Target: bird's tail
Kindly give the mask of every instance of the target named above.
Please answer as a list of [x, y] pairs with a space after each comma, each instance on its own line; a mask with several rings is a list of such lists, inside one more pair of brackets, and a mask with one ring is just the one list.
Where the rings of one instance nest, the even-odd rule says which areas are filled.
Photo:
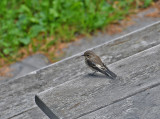
[[107, 68], [105, 71], [105, 75], [113, 79], [116, 79], [117, 75]]

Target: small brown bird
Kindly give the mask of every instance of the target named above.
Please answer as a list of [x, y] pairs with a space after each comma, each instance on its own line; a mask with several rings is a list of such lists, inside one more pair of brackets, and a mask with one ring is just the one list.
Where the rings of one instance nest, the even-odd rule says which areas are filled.
[[88, 51], [85, 52], [82, 56], [86, 57], [85, 58], [85, 62], [86, 64], [90, 69], [94, 71], [93, 75], [94, 74], [97, 72], [100, 72], [104, 74], [110, 78], [112, 79], [116, 79], [117, 75], [108, 69], [106, 65], [101, 61], [100, 57], [96, 55], [93, 51], [88, 50]]

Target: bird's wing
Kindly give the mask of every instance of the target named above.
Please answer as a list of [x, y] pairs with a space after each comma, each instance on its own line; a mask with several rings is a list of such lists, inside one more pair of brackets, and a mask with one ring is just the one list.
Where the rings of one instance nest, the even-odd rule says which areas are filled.
[[102, 64], [104, 65], [101, 65], [89, 60], [87, 60], [88, 65], [92, 67], [94, 69], [104, 74], [113, 79], [114, 79], [118, 76], [117, 75], [108, 69], [106, 65]]
[[93, 62], [89, 60], [87, 60], [88, 65], [92, 67], [94, 69], [102, 73], [106, 73], [103, 71], [105, 71], [105, 67], [96, 63]]

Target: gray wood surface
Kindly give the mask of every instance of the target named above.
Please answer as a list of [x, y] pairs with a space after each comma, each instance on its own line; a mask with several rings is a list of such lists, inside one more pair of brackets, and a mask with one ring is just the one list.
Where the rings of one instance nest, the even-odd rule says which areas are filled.
[[[88, 72], [90, 72], [90, 70], [86, 68], [82, 57], [78, 57], [81, 53], [76, 55], [56, 63], [48, 66], [42, 69], [38, 70], [20, 78], [1, 83], [0, 86], [0, 119], [6, 119], [14, 117], [17, 115], [24, 113], [30, 110], [36, 106], [34, 99], [35, 94], [36, 94], [43, 91], [47, 89], [64, 83], [72, 80], [76, 80], [77, 78], [82, 77], [82, 80], [86, 80], [87, 81], [83, 76], [87, 76]], [[156, 23], [141, 29], [129, 34], [116, 39], [115, 40], [98, 46], [92, 49], [98, 54], [99, 55], [100, 55], [105, 64], [110, 64], [115, 62], [132, 55], [136, 53], [157, 45], [160, 43], [160, 22]], [[100, 75], [101, 79], [108, 82], [104, 77]], [[111, 69], [113, 69], [114, 70], [112, 66]], [[88, 80], [90, 79], [89, 77]]]
[[[109, 68], [116, 73], [120, 77], [114, 80], [108, 79], [107, 80], [106, 76], [99, 74], [96, 76], [90, 76], [84, 72], [81, 76], [75, 78], [69, 82], [64, 83], [53, 88], [47, 90], [38, 94], [37, 97], [38, 98], [37, 103], [41, 109], [45, 105], [39, 105], [41, 100], [48, 108], [43, 112], [47, 112], [49, 108], [52, 113], [48, 116], [52, 119], [54, 114], [61, 119], [76, 119], [83, 116], [107, 107], [113, 104], [135, 95], [142, 92], [153, 88], [160, 85], [160, 49], [160, 45], [156, 46], [136, 54], [121, 60], [109, 65]], [[160, 102], [158, 99], [157, 102], [158, 103]]]

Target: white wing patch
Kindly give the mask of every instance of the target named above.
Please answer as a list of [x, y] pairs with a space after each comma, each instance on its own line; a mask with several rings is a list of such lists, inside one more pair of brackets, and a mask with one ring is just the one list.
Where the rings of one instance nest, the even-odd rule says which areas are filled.
[[97, 67], [102, 70], [106, 70], [104, 69], [106, 68], [98, 64], [96, 64], [96, 68]]

